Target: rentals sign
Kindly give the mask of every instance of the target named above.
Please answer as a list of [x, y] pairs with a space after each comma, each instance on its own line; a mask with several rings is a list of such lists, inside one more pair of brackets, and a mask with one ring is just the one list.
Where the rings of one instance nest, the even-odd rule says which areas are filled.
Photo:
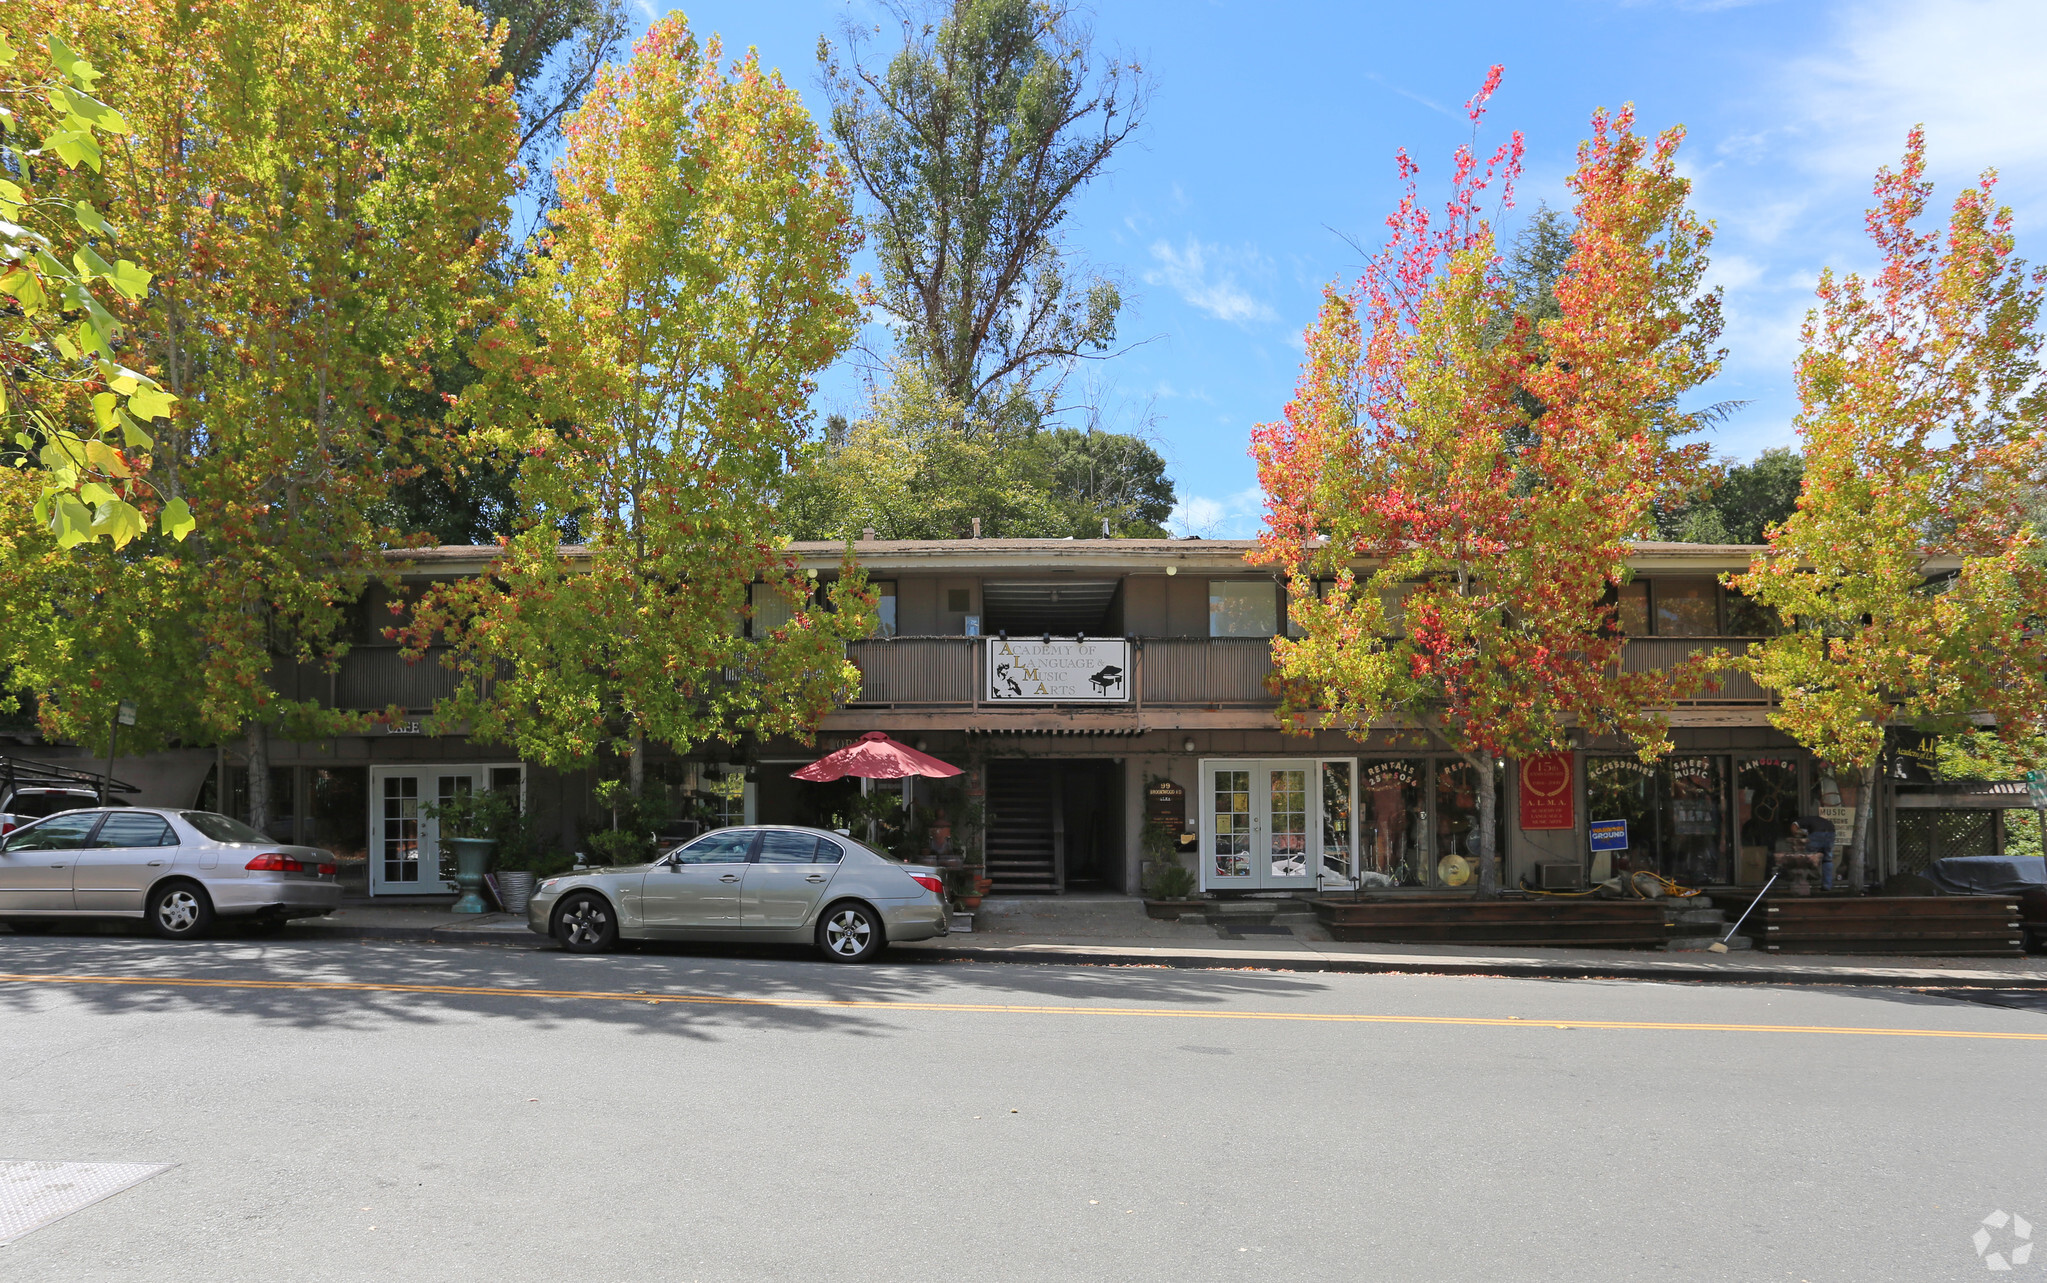
[[1039, 640], [990, 638], [983, 642], [987, 657], [985, 700], [992, 703], [1123, 703], [1129, 701], [1130, 648], [1127, 639], [1065, 639]]

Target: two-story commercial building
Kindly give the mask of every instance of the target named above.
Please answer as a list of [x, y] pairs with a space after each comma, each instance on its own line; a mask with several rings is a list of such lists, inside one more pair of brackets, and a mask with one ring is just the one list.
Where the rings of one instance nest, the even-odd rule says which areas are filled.
[[[850, 647], [863, 679], [857, 698], [822, 721], [817, 744], [748, 743], [650, 765], [651, 777], [713, 803], [723, 822], [818, 822], [831, 812], [820, 787], [789, 778], [795, 768], [867, 731], [881, 730], [967, 769], [962, 784], [984, 821], [986, 858], [998, 891], [1139, 890], [1142, 833], [1149, 818], [1176, 828], [1203, 887], [1214, 892], [1306, 892], [1334, 887], [1451, 889], [1476, 883], [1474, 769], [1443, 746], [1390, 726], [1360, 742], [1341, 732], [1283, 733], [1274, 718], [1269, 639], [1286, 624], [1283, 584], [1247, 561], [1245, 540], [983, 540], [858, 543], [855, 552], [882, 596], [879, 634]], [[1799, 814], [1837, 815], [1845, 843], [1856, 790], [1767, 724], [1767, 695], [1741, 675], [1724, 676], [1718, 689], [1670, 710], [1676, 751], [1646, 766], [1622, 743], [1591, 740], [1564, 754], [1502, 767], [1500, 819], [1504, 886], [1647, 866], [1692, 883], [1756, 885]], [[541, 812], [558, 818], [564, 850], [575, 844], [593, 776], [545, 771], [459, 737], [429, 738], [407, 721], [366, 734], [272, 749], [273, 826], [283, 835], [362, 854], [362, 888], [378, 895], [436, 890], [431, 831], [418, 805], [468, 785], [520, 783]], [[1706, 648], [1741, 652], [1763, 629], [1755, 611], [1717, 579], [1748, 564], [1751, 547], [1640, 544], [1621, 604], [1629, 669], [1664, 668]], [[453, 677], [431, 660], [409, 666], [380, 635], [386, 603], [369, 602], [360, 643], [337, 671], [283, 675], [295, 691], [343, 708], [429, 710]], [[495, 549], [458, 547], [412, 554], [412, 581], [487, 573]], [[1881, 790], [1872, 878], [1894, 865], [1896, 789]], [[1590, 822], [1626, 820], [1626, 846], [1594, 853]], [[835, 574], [843, 548], [815, 543], [795, 550], [821, 576]], [[1993, 835], [1971, 829], [1936, 853], [1981, 848]], [[238, 767], [226, 752], [215, 766], [233, 799]], [[776, 623], [765, 604], [757, 628]]]

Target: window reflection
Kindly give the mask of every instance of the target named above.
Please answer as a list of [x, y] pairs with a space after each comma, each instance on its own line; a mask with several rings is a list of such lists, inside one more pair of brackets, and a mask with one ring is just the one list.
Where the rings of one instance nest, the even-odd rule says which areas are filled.
[[1361, 885], [1368, 886], [1413, 886], [1432, 885], [1433, 864], [1421, 858], [1427, 851], [1424, 802], [1427, 762], [1423, 759], [1383, 759], [1361, 762], [1360, 801], [1368, 826], [1363, 836]]
[[1664, 636], [1709, 636], [1717, 634], [1717, 586], [1710, 581], [1691, 581], [1658, 579], [1655, 583], [1656, 634]]
[[1784, 759], [1748, 759], [1739, 763], [1736, 785], [1738, 851], [1735, 881], [1740, 885], [1760, 885], [1767, 879], [1772, 855], [1791, 849], [1790, 826], [1800, 813], [1797, 762]]

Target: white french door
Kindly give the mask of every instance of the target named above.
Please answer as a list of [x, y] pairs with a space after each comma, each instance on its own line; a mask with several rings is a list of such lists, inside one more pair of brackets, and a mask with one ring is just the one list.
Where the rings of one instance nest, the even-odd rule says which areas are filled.
[[434, 764], [370, 768], [369, 865], [369, 890], [372, 895], [439, 894], [454, 891], [454, 884], [442, 879], [438, 825], [422, 812], [428, 804], [444, 805], [460, 794], [493, 787], [514, 787], [523, 801], [523, 767], [513, 764]]
[[1244, 760], [1209, 760], [1201, 763], [1201, 869], [1203, 890], [1268, 890], [1313, 889], [1333, 879], [1348, 886], [1355, 867], [1355, 765], [1352, 759], [1291, 758]]

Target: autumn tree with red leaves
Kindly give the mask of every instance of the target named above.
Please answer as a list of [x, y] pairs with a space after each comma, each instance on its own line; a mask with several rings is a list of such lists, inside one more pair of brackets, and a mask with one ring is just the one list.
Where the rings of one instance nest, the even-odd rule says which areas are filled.
[[1866, 224], [1883, 262], [1874, 279], [1823, 272], [1797, 369], [1805, 474], [1797, 511], [1771, 534], [1770, 550], [1730, 583], [1797, 625], [1751, 652], [1745, 667], [1779, 698], [1769, 720], [1826, 761], [1860, 777], [1847, 882], [1863, 887], [1872, 798], [1890, 727], [1905, 723], [1951, 730], [1986, 712], [2009, 746], [2035, 751], [2047, 714], [2047, 567], [2030, 509], [2047, 485], [2047, 437], [2041, 422], [2039, 317], [2047, 276], [2016, 259], [2011, 210], [1994, 202], [1994, 172], [1956, 196], [1946, 228], [1921, 228], [1932, 186], [1926, 179], [1923, 130], [1912, 130], [1900, 168], [1880, 170]]
[[[1711, 230], [1684, 205], [1690, 185], [1674, 171], [1681, 128], [1649, 141], [1635, 134], [1632, 109], [1596, 113], [1571, 179], [1576, 223], [1569, 265], [1555, 289], [1560, 315], [1536, 324], [1515, 315], [1484, 199], [1495, 184], [1508, 207], [1524, 147], [1518, 132], [1482, 165], [1470, 144], [1456, 150], [1451, 197], [1438, 217], [1420, 201], [1411, 158], [1398, 154], [1407, 194], [1387, 221], [1391, 237], [1351, 291], [1329, 290], [1284, 420], [1258, 428], [1252, 444], [1269, 509], [1258, 556], [1286, 574], [1299, 637], [1273, 639], [1282, 722], [1297, 732], [1339, 726], [1359, 739], [1387, 727], [1421, 732], [1459, 754], [1477, 776], [1479, 895], [1497, 890], [1498, 775], [1501, 760], [1566, 747], [1570, 733], [1622, 735], [1648, 760], [1670, 749], [1664, 706], [1703, 680], [1697, 665], [1667, 672], [1623, 673], [1611, 586], [1626, 580], [1629, 545], [1651, 526], [1655, 501], [1691, 488], [1707, 466], [1704, 447], [1683, 440], [1697, 425], [1676, 403], [1718, 368], [1719, 294], [1700, 291]], [[1467, 108], [1475, 133], [1502, 73], [1497, 65]]]

